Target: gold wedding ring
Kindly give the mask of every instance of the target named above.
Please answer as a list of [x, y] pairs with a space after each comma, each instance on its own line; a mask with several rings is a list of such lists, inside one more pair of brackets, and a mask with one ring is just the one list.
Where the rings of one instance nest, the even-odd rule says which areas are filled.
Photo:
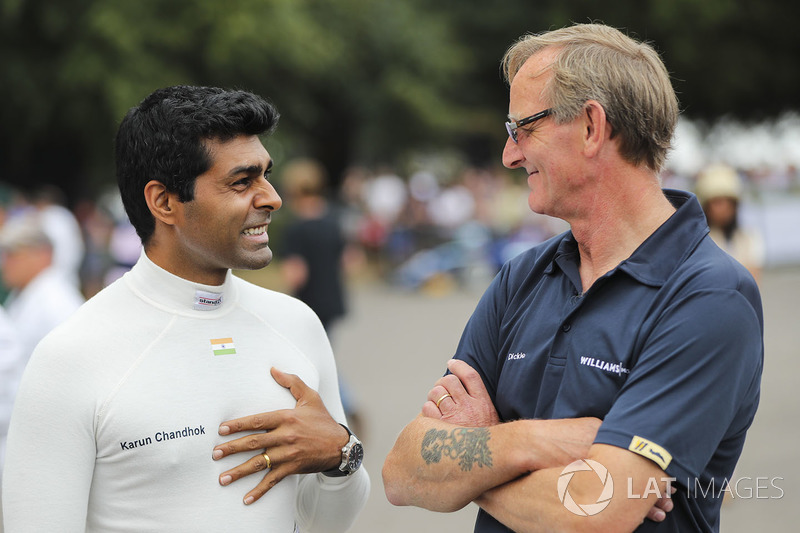
[[272, 464], [270, 458], [267, 454], [266, 452], [262, 454], [266, 462], [266, 469], [270, 469], [272, 468]]
[[445, 398], [452, 397], [450, 393], [446, 393], [440, 397], [435, 403], [436, 403], [436, 407], [439, 408], [440, 404]]

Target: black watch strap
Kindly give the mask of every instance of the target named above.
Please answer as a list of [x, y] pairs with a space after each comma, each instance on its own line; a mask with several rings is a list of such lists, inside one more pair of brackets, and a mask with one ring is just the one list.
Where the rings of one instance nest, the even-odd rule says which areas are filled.
[[[324, 475], [330, 477], [343, 477], [348, 475], [349, 473], [341, 469], [341, 464], [331, 469], [321, 473]], [[346, 425], [339, 423], [347, 432], [349, 438], [355, 436]], [[346, 443], [345, 447], [348, 445]], [[348, 442], [349, 445], [349, 439]]]

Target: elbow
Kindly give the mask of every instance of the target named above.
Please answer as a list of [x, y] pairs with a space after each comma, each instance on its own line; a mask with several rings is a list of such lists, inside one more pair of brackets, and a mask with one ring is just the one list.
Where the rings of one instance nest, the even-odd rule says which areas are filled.
[[391, 455], [385, 461], [382, 471], [382, 475], [384, 490], [387, 499], [392, 505], [399, 506], [409, 505], [410, 503], [407, 492], [403, 490], [403, 483], [394, 466]]
[[436, 512], [442, 512], [447, 513], [457, 511], [467, 505], [471, 501], [456, 501], [452, 499], [441, 499], [438, 489], [436, 494], [431, 494], [428, 484], [423, 481], [408, 475], [400, 468], [395, 468], [388, 459], [382, 471], [384, 491], [387, 499], [393, 506], [413, 506]]
[[395, 487], [385, 483], [384, 486], [384, 490], [386, 497], [390, 504], [397, 506], [404, 506], [409, 505], [408, 501], [404, 496], [402, 492], [396, 489]]

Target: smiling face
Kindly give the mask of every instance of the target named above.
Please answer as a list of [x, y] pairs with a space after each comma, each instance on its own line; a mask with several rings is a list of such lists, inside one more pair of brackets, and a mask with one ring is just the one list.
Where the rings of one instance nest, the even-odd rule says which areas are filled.
[[210, 140], [205, 142], [212, 161], [210, 168], [196, 179], [193, 200], [185, 203], [174, 202], [177, 212], [173, 222], [174, 238], [169, 247], [169, 270], [180, 277], [208, 285], [218, 285], [223, 282], [228, 269], [259, 269], [269, 264], [272, 258], [267, 231], [272, 212], [280, 208], [282, 201], [268, 179], [273, 162], [258, 137], [242, 135], [225, 142]]
[[[503, 154], [503, 162], [506, 167], [524, 169], [528, 175], [527, 183], [531, 191], [529, 195], [529, 207], [535, 212], [563, 218], [569, 217], [570, 206], [573, 199], [572, 194], [580, 184], [582, 174], [580, 154], [582, 145], [580, 121], [574, 121], [564, 124], [557, 124], [554, 116], [550, 115], [529, 126], [523, 126], [517, 130], [518, 142], [507, 139]], [[548, 108], [550, 103], [542, 97], [546, 82], [553, 75], [547, 68], [553, 61], [554, 53], [546, 49], [529, 58], [516, 74], [510, 87], [509, 116], [511, 120], [518, 120]]]

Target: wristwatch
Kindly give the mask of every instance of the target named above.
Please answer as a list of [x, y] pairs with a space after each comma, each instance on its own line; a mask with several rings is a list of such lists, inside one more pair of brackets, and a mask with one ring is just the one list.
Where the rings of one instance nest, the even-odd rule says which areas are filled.
[[349, 440], [341, 450], [342, 457], [341, 464], [336, 468], [322, 472], [322, 474], [331, 477], [336, 477], [349, 476], [358, 470], [362, 464], [364, 452], [362, 444], [359, 440], [344, 424], [339, 424], [349, 433]]

